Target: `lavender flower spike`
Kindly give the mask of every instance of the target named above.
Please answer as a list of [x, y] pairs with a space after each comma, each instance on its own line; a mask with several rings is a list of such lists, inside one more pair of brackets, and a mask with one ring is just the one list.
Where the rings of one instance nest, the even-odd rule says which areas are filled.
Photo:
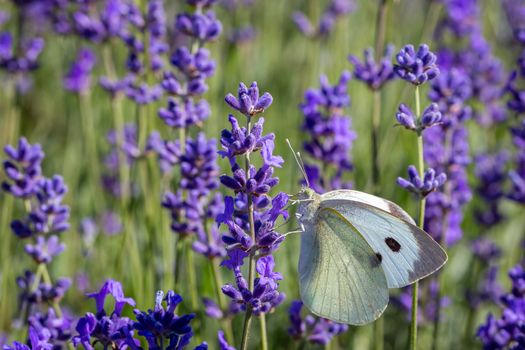
[[262, 113], [272, 104], [273, 98], [267, 91], [259, 98], [259, 90], [256, 82], [253, 82], [248, 89], [244, 83], [239, 84], [238, 94], [237, 98], [230, 94], [225, 97], [225, 101], [234, 109], [249, 117]]
[[380, 90], [384, 84], [391, 80], [395, 77], [391, 60], [394, 48], [393, 45], [388, 45], [386, 48], [383, 56], [379, 62], [375, 62], [373, 49], [369, 48], [364, 51], [364, 59], [362, 63], [356, 56], [351, 55], [348, 59], [354, 66], [354, 75], [356, 79], [362, 81], [367, 84], [370, 89], [375, 90]]
[[443, 173], [436, 175], [435, 170], [431, 168], [427, 169], [424, 174], [423, 179], [421, 179], [415, 166], [412, 165], [408, 167], [408, 172], [409, 178], [408, 180], [401, 177], [398, 177], [397, 181], [398, 185], [407, 190], [414, 193], [419, 196], [423, 197], [427, 196], [445, 183], [447, 176]]
[[439, 75], [439, 69], [436, 64], [436, 55], [430, 51], [428, 45], [422, 43], [416, 53], [413, 45], [407, 45], [396, 55], [397, 63], [394, 67], [394, 72], [402, 79], [408, 81], [414, 85], [420, 85], [428, 81], [433, 79]]

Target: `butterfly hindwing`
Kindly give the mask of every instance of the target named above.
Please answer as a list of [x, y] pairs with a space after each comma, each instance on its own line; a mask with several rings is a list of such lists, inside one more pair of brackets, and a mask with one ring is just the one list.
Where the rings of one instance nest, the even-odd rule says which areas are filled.
[[360, 232], [381, 260], [381, 265], [385, 273], [389, 288], [399, 288], [410, 284], [438, 270], [447, 261], [447, 256], [443, 249], [428, 234], [411, 223], [401, 219], [399, 214], [395, 216], [390, 213], [375, 206], [358, 201], [342, 199], [322, 199], [321, 208], [330, 208], [340, 213]]
[[348, 222], [341, 214], [330, 208], [322, 208], [316, 215], [315, 225], [307, 226], [302, 236], [301, 251], [299, 266], [301, 297], [306, 306], [315, 314], [338, 322], [356, 325], [371, 323], [380, 316], [388, 304], [388, 294], [387, 281], [379, 260], [373, 250], [357, 229]]

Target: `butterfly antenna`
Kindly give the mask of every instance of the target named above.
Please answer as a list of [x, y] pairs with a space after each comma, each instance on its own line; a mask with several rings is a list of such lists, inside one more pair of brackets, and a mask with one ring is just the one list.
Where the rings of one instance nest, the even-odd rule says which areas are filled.
[[288, 138], [286, 138], [286, 141], [293, 154], [295, 160], [303, 176], [308, 187], [310, 187], [310, 185], [306, 172], [305, 168], [304, 163], [299, 152], [295, 152]]

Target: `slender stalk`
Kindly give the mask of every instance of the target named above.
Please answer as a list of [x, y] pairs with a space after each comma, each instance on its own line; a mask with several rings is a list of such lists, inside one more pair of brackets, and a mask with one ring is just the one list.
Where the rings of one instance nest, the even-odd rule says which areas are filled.
[[373, 93], [373, 101], [372, 123], [371, 132], [372, 154], [372, 192], [376, 195], [379, 191], [380, 182], [379, 161], [379, 130], [380, 126], [381, 106], [381, 92], [376, 89]]
[[[209, 259], [210, 267], [214, 283], [218, 305], [222, 312], [226, 312], [226, 302], [224, 298], [224, 294], [222, 293], [221, 286], [223, 285], [222, 278], [221, 274], [219, 270], [216, 257], [211, 259]], [[224, 329], [226, 337], [229, 343], [233, 343], [234, 341], [233, 332], [230, 318], [226, 317], [221, 320], [222, 326]], [[212, 234], [206, 225], [206, 232], [210, 243], [213, 239]]]
[[186, 243], [187, 244], [186, 251], [187, 249], [186, 256], [186, 260], [188, 272], [188, 282], [190, 290], [191, 299], [191, 303], [193, 311], [197, 311], [199, 307], [197, 289], [198, 287], [196, 281], [196, 274], [194, 261], [193, 254], [193, 250], [191, 246], [191, 240], [188, 239]]
[[[418, 302], [418, 294], [419, 284], [417, 281], [413, 284], [412, 303], [411, 334], [410, 335], [410, 349], [414, 350], [417, 349], [417, 324]], [[419, 133], [417, 139], [418, 170], [421, 178], [423, 178], [424, 168], [424, 153], [423, 138], [421, 133]], [[424, 226], [425, 208], [426, 201], [424, 197], [421, 197], [419, 204], [419, 216], [418, 225], [422, 230]], [[420, 101], [420, 95], [419, 86], [415, 86], [416, 114], [419, 119], [421, 112]]]
[[[12, 232], [7, 232], [12, 215], [14, 200], [12, 196], [5, 194], [1, 201], [0, 231], [7, 231], [3, 234], [1, 255], [2, 267], [1, 272], [2, 278], [0, 290], [2, 296], [6, 296], [10, 287], [9, 281], [14, 280], [11, 265], [13, 259], [11, 255], [12, 249], [11, 250]], [[8, 82], [4, 90], [6, 95], [2, 102], [3, 109], [5, 112], [5, 116], [0, 124], [0, 135], [3, 136], [2, 140], [5, 140], [6, 144], [14, 144], [19, 135], [19, 115], [16, 103], [16, 91], [13, 83]], [[9, 297], [2, 297], [0, 301], [0, 314], [5, 315], [11, 314]], [[0, 324], [1, 329], [7, 329], [8, 325]], [[2, 318], [7, 321], [9, 318]]]
[[[85, 150], [90, 163], [91, 163], [88, 167], [89, 174], [93, 187], [97, 184], [100, 178], [100, 166], [98, 156], [98, 151], [94, 117], [89, 91], [78, 95], [79, 101], [79, 106], [84, 132], [84, 138]], [[94, 204], [95, 206], [101, 201], [96, 200]]]
[[[251, 323], [252, 315], [252, 309], [250, 305], [248, 305], [246, 311], [243, 328], [242, 338], [241, 345], [241, 350], [247, 349], [249, 335]], [[254, 210], [253, 201], [251, 194], [248, 194], [248, 213], [249, 219], [250, 237], [252, 238], [252, 242], [255, 242]], [[252, 251], [249, 256], [248, 286], [249, 290], [253, 292], [255, 273], [255, 269], [254, 252]], [[250, 167], [250, 154], [248, 151], [245, 158], [245, 168], [246, 176], [248, 176]], [[251, 118], [249, 115], [247, 118], [247, 125], [246, 130], [248, 136], [251, 131]]]
[[261, 349], [264, 350], [268, 350], [268, 346], [267, 331], [265, 314], [263, 313], [259, 316], [260, 322], [261, 342]]
[[[381, 90], [373, 90], [373, 97], [372, 123], [371, 132], [372, 154], [372, 194], [379, 194], [380, 188], [379, 144], [379, 140], [382, 105]], [[375, 40], [374, 51], [376, 62], [379, 62], [384, 49], [388, 7], [388, 0], [379, 0], [379, 5], [376, 17]], [[374, 324], [374, 340], [375, 350], [384, 350], [384, 317], [380, 317]]]

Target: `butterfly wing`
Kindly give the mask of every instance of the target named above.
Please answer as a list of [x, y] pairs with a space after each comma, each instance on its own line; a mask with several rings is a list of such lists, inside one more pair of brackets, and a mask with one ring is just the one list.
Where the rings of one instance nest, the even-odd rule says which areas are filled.
[[351, 200], [364, 203], [378, 208], [383, 210], [403, 220], [415, 225], [416, 224], [411, 216], [407, 213], [399, 206], [393, 202], [380, 197], [369, 194], [364, 192], [353, 190], [335, 190], [323, 194], [321, 197], [321, 200], [335, 200], [339, 199], [344, 200]]
[[431, 274], [443, 266], [447, 259], [447, 255], [440, 245], [430, 237], [427, 233], [416, 226], [400, 218], [400, 214], [395, 216], [375, 206], [358, 201], [342, 199], [329, 199], [321, 201], [321, 208], [332, 208], [345, 217], [363, 236], [375, 252], [380, 254], [382, 266], [386, 276], [389, 288], [401, 288]]
[[300, 285], [301, 296], [304, 303], [313, 313], [337, 322], [358, 325], [366, 324], [375, 320], [382, 314], [388, 303], [388, 291], [386, 278], [379, 261], [371, 247], [356, 229], [340, 214], [329, 208], [319, 210], [314, 225], [307, 226], [302, 236], [299, 265]]

